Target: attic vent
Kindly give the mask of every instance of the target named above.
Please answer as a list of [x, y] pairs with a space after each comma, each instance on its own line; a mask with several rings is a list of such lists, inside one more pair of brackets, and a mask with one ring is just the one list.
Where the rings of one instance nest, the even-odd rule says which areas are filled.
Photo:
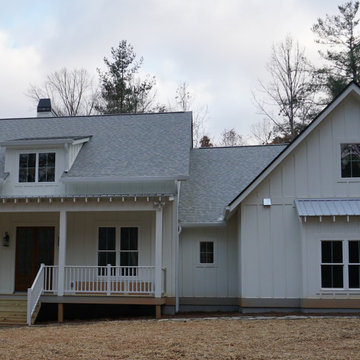
[[38, 117], [45, 117], [52, 116], [51, 102], [52, 101], [48, 98], [44, 99], [40, 99], [37, 107], [37, 111]]

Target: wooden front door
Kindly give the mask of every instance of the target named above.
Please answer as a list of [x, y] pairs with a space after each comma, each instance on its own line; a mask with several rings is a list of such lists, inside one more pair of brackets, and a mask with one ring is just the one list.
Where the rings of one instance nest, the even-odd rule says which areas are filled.
[[48, 265], [53, 265], [54, 261], [54, 227], [18, 227], [16, 234], [16, 260], [15, 283], [15, 291], [26, 291], [32, 284], [39, 269], [41, 263]]

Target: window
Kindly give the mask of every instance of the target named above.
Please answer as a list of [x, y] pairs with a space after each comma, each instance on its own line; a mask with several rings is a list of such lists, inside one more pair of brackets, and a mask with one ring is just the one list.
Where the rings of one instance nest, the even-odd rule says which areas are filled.
[[19, 182], [35, 182], [36, 157], [36, 153], [29, 153], [27, 154], [20, 154], [19, 159]]
[[321, 283], [322, 288], [343, 288], [343, 260], [342, 245], [342, 241], [322, 241], [321, 247], [322, 257], [321, 273], [322, 285]]
[[360, 288], [360, 241], [349, 241], [349, 267], [348, 271], [349, 283], [349, 288]]
[[51, 182], [55, 181], [55, 153], [39, 153], [38, 177], [38, 181], [41, 182]]
[[[106, 266], [109, 264], [115, 267], [116, 263], [116, 237], [115, 239], [116, 229], [113, 227], [100, 227], [98, 231], [98, 266]], [[99, 269], [99, 275], [106, 275], [106, 269]]]
[[213, 264], [214, 262], [214, 242], [210, 241], [201, 241], [200, 244], [200, 264]]
[[19, 154], [19, 182], [22, 183], [45, 182], [55, 182], [55, 153], [27, 153], [25, 154]]
[[[130, 267], [121, 269], [121, 276], [135, 276], [137, 268], [131, 268], [138, 266], [138, 227], [121, 227], [118, 233], [116, 227], [99, 227], [98, 232], [98, 266], [107, 266], [108, 264], [115, 266]], [[99, 275], [106, 275], [106, 269], [99, 269]], [[117, 237], [119, 233], [120, 235], [119, 240]], [[115, 271], [111, 274], [115, 276]]]
[[[131, 267], [134, 266], [138, 266], [138, 228], [134, 227], [121, 227], [120, 248], [120, 266], [127, 266]], [[132, 268], [127, 269], [122, 269], [122, 274], [127, 276], [136, 275], [136, 269]]]
[[356, 177], [360, 177], [360, 144], [341, 144], [341, 177], [347, 177], [351, 178]]
[[360, 241], [356, 240], [344, 241], [335, 240], [337, 241], [321, 241], [321, 288], [360, 289]]

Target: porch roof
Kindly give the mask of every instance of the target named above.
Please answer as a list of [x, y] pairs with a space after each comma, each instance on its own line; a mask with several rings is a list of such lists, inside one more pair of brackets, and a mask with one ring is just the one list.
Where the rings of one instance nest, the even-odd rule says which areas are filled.
[[296, 208], [299, 216], [303, 217], [320, 216], [360, 216], [360, 199], [296, 199], [295, 202]]
[[85, 194], [77, 195], [39, 195], [29, 196], [25, 195], [11, 196], [0, 196], [0, 202], [4, 203], [11, 202], [15, 203], [19, 200], [32, 201], [59, 201], [70, 200], [75, 201], [79, 199], [85, 200], [85, 201], [93, 199], [98, 200], [105, 199], [110, 201], [118, 199], [123, 200], [128, 199], [132, 199], [135, 201], [138, 199], [145, 199], [148, 201], [156, 199], [160, 201], [167, 198], [168, 200], [173, 201], [174, 199], [174, 194], [166, 193], [161, 194]]

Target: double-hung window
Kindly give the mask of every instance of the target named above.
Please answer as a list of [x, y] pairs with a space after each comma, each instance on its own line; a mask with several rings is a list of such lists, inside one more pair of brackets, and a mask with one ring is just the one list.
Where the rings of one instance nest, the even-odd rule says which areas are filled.
[[[120, 266], [120, 270], [119, 275], [124, 276], [135, 276], [137, 272], [138, 260], [138, 227], [98, 227], [98, 266], [106, 267], [109, 264], [113, 266]], [[104, 267], [98, 271], [100, 275], [105, 275], [106, 271]], [[113, 271], [111, 275], [115, 275], [115, 271]]]
[[326, 240], [321, 242], [321, 287], [325, 289], [327, 288], [332, 289], [360, 289], [360, 240], [350, 240], [346, 241], [338, 240]]
[[19, 156], [19, 175], [18, 179], [19, 183], [51, 182], [55, 181], [55, 152], [50, 152], [48, 153], [21, 153]]

